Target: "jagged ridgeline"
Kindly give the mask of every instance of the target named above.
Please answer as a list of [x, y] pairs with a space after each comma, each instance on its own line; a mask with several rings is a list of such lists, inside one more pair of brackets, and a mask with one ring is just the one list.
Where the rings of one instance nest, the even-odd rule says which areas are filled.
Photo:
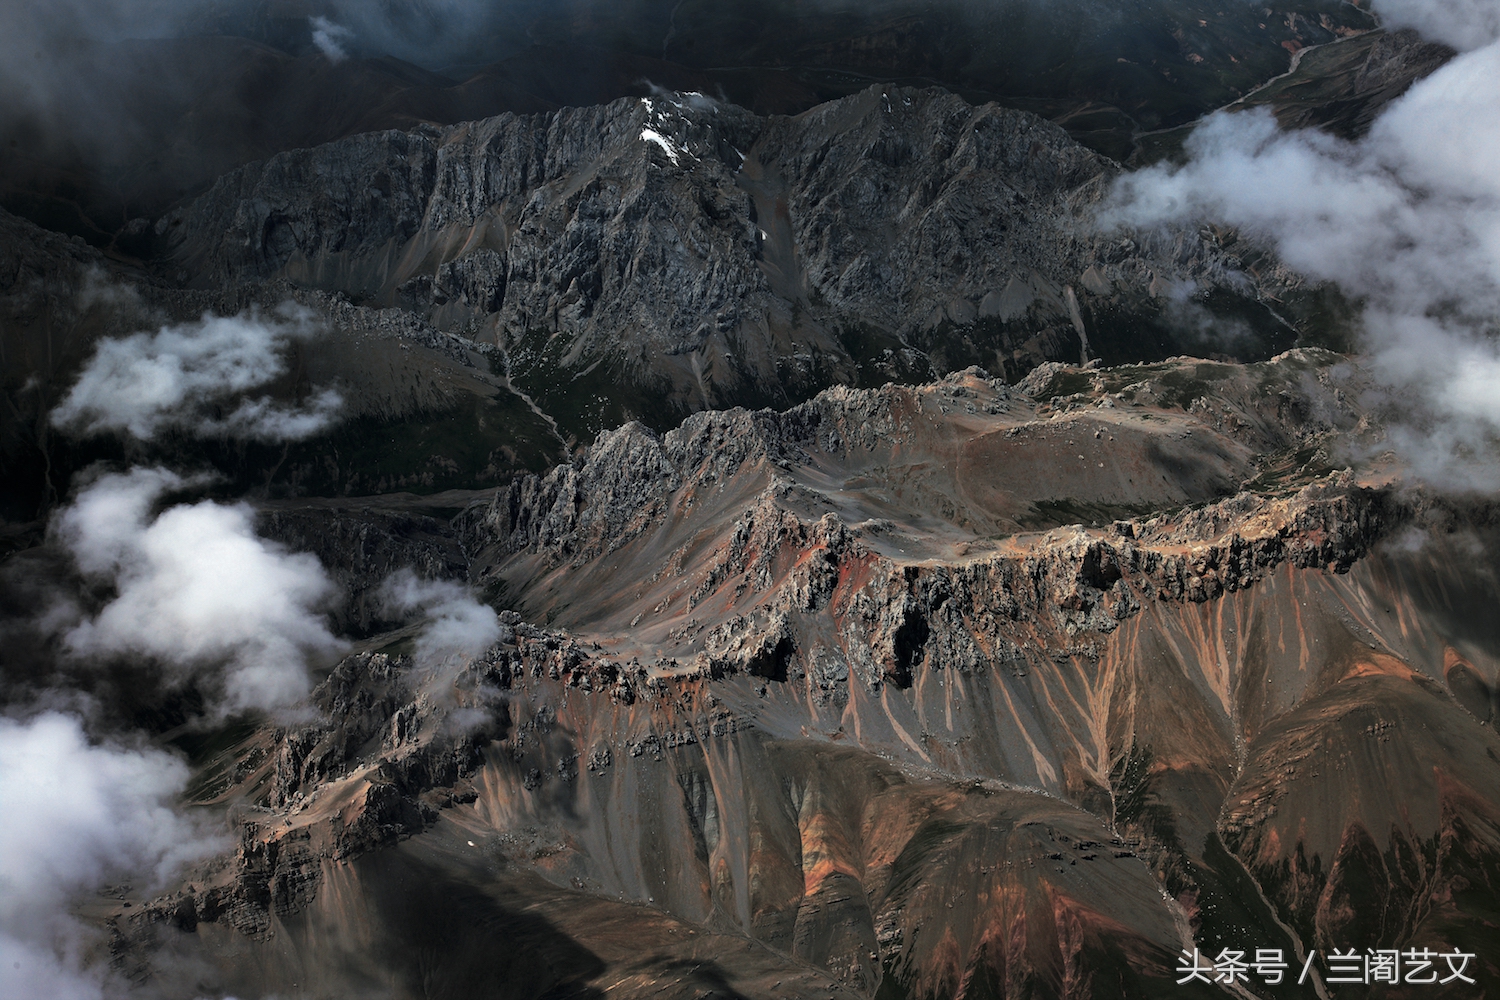
[[[1141, 133], [1184, 125], [1286, 69], [1292, 51], [1366, 31], [1377, 23], [1367, 10], [1338, 0], [1274, 0], [1263, 7], [1224, 5], [1205, 0], [1133, 0], [1125, 5], [1087, 0], [933, 0], [916, 9], [906, 0], [806, 3], [799, 0], [560, 0], [512, 0], [474, 5], [438, 0], [368, 5], [309, 0], [217, 0], [194, 5], [197, 15], [171, 32], [69, 49], [50, 68], [82, 103], [50, 119], [80, 140], [48, 148], [34, 140], [49, 127], [12, 102], [0, 119], [0, 149], [14, 142], [28, 153], [0, 162], [0, 204], [35, 221], [99, 244], [132, 244], [130, 220], [158, 214], [243, 163], [359, 133], [602, 104], [658, 86], [716, 95], [762, 114], [795, 114], [857, 92], [874, 80], [942, 86], [977, 104], [992, 101], [1037, 112], [1097, 151], [1124, 161]], [[1381, 75], [1379, 55], [1360, 69], [1357, 84], [1321, 95], [1344, 120], [1374, 96], [1367, 83]], [[330, 60], [320, 49], [318, 25], [354, 29]], [[1359, 66], [1367, 52], [1347, 52], [1337, 62]]]
[[[200, 489], [255, 499], [259, 540], [316, 558], [344, 600], [329, 620], [348, 645], [321, 662], [312, 696], [291, 715], [189, 721], [196, 708], [149, 705], [134, 714], [191, 762], [187, 801], [233, 829], [232, 845], [163, 888], [124, 887], [86, 910], [108, 933], [112, 968], [161, 996], [961, 1000], [1221, 996], [1175, 980], [1182, 949], [1276, 949], [1288, 959], [1350, 947], [1463, 949], [1483, 990], [1500, 982], [1487, 942], [1500, 917], [1500, 631], [1491, 612], [1500, 523], [1492, 504], [1404, 488], [1362, 362], [1330, 351], [1348, 307], [1225, 231], [1100, 232], [1094, 216], [1118, 168], [1038, 117], [933, 91], [878, 86], [791, 117], [765, 117], [689, 94], [355, 137], [243, 166], [131, 237], [149, 260], [133, 268], [11, 216], [0, 216], [7, 469], [33, 526], [96, 458], [223, 473]], [[154, 434], [84, 433], [50, 419], [101, 342], [202, 319], [248, 315], [282, 351], [261, 412], [303, 413], [327, 389], [341, 394], [336, 421], [276, 442], [224, 433], [242, 400], [197, 399]], [[482, 599], [483, 641], [447, 657], [425, 643], [438, 624], [393, 609], [389, 582], [403, 572]], [[1324, 998], [1322, 980], [1283, 993]]]
[[[414, 652], [410, 629], [376, 635], [334, 669], [312, 695], [318, 718], [289, 726], [266, 723], [180, 741], [194, 755], [199, 805], [237, 810], [238, 848], [119, 917], [119, 951], [143, 979], [177, 990], [178, 956], [218, 989], [536, 998], [560, 995], [900, 998], [1140, 998], [1220, 995], [1213, 987], [1176, 984], [1181, 949], [1272, 948], [1287, 957], [1354, 945], [1482, 952], [1500, 885], [1500, 756], [1492, 577], [1472, 569], [1500, 549], [1494, 507], [1394, 488], [1382, 475], [1330, 469], [1331, 453], [1374, 439], [1358, 366], [1326, 351], [1297, 350], [1253, 366], [1183, 361], [1102, 369], [1047, 365], [1015, 387], [972, 369], [920, 387], [833, 388], [788, 411], [705, 411], [663, 436], [635, 423], [603, 434], [570, 462], [475, 498], [457, 518], [403, 534], [381, 512], [389, 498], [279, 503], [263, 527], [295, 545], [311, 544], [355, 594], [403, 560], [436, 574], [459, 572], [506, 610], [494, 645], [438, 669]], [[391, 536], [374, 550], [352, 528], [379, 523]], [[1281, 994], [1312, 999], [1321, 985], [1288, 983]], [[1497, 973], [1475, 963], [1485, 989]]]
[[122, 451], [109, 438], [56, 434], [46, 418], [100, 338], [295, 300], [321, 317], [321, 333], [296, 341], [285, 374], [268, 391], [288, 405], [335, 385], [345, 400], [332, 429], [286, 446], [169, 433], [127, 449], [135, 460], [208, 462], [225, 474], [225, 491], [312, 495], [487, 488], [550, 465], [600, 432], [637, 419], [661, 433], [706, 407], [794, 405], [832, 384], [916, 383], [975, 364], [1013, 381], [1044, 360], [1142, 361], [1188, 353], [1252, 359], [1340, 335], [1339, 303], [1226, 232], [1102, 233], [1093, 216], [1118, 168], [1039, 117], [990, 105], [976, 108], [943, 91], [877, 87], [793, 117], [761, 117], [698, 97], [626, 99], [604, 106], [354, 137], [244, 166], [136, 235], [150, 269], [127, 269], [89, 248], [6, 215], [7, 319], [14, 343], [3, 364], [18, 418], [7, 427], [4, 458], [18, 484], [12, 516], [27, 517], [58, 492], [69, 472]]
[[[1127, 236], [1097, 231], [1091, 216], [1117, 168], [1034, 115], [989, 105], [977, 108], [941, 91], [876, 87], [794, 117], [761, 117], [698, 97], [635, 99], [535, 116], [508, 115], [449, 128], [367, 134], [245, 166], [155, 224], [159, 251], [189, 288], [212, 289], [282, 278], [374, 308], [396, 308], [492, 349], [491, 359], [568, 437], [581, 441], [632, 418], [663, 431], [705, 407], [791, 405], [830, 385], [917, 381], [975, 363], [1014, 380], [1043, 360], [1150, 361], [1186, 351], [1268, 357], [1307, 335], [1295, 279], [1229, 237], [1192, 232]], [[1209, 343], [1201, 331], [1214, 323], [1234, 328], [1236, 339]]]

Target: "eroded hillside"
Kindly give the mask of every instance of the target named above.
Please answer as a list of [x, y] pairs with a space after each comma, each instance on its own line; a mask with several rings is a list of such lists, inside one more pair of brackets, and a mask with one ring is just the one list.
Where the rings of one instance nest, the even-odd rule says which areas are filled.
[[[187, 955], [215, 989], [314, 983], [313, 989], [537, 997], [551, 990], [758, 996], [1174, 996], [1181, 949], [1211, 953], [1249, 941], [1299, 956], [1357, 941], [1473, 948], [1491, 919], [1499, 858], [1495, 635], [1487, 607], [1493, 515], [1401, 487], [1377, 450], [1351, 470], [1330, 467], [1379, 430], [1351, 400], [1361, 373], [1336, 356], [1304, 350], [1249, 367], [1181, 359], [1154, 366], [1044, 369], [1016, 388], [972, 370], [926, 386], [829, 391], [790, 411], [703, 412], [663, 437], [634, 425], [606, 435], [570, 463], [472, 500], [447, 529], [463, 548], [468, 577], [508, 611], [500, 642], [474, 658], [434, 665], [413, 652], [410, 630], [372, 638], [334, 670], [314, 696], [318, 722], [246, 728], [200, 754], [197, 799], [239, 817], [241, 846], [170, 894], [112, 918], [144, 974], [170, 981]], [[338, 526], [360, 511], [278, 504], [266, 523]], [[547, 959], [526, 965], [475, 943], [497, 930]], [[392, 893], [413, 893], [435, 916], [411, 923], [392, 911]]]

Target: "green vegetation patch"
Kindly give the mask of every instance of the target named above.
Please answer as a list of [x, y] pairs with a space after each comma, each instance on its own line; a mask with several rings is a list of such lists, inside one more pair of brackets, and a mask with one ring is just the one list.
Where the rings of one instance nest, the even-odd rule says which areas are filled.
[[860, 323], [842, 330], [839, 336], [840, 343], [856, 366], [857, 373], [853, 386], [862, 389], [877, 388], [888, 382], [911, 385], [922, 384], [936, 377], [932, 362], [925, 353], [907, 345], [895, 335]]
[[562, 434], [580, 443], [589, 443], [600, 433], [636, 419], [661, 434], [678, 425], [689, 413], [682, 401], [673, 399], [669, 387], [644, 383], [618, 359], [598, 359], [580, 368], [563, 364], [572, 342], [540, 330], [529, 330], [510, 350], [510, 379], [553, 419]]
[[261, 466], [276, 469], [266, 483], [271, 493], [363, 495], [397, 491], [429, 493], [452, 489], [477, 489], [504, 483], [520, 472], [541, 472], [561, 460], [565, 449], [550, 425], [514, 392], [501, 391], [490, 397], [464, 394], [452, 410], [426, 412], [394, 421], [368, 417], [348, 421], [326, 436], [289, 447], [282, 462], [272, 457]]

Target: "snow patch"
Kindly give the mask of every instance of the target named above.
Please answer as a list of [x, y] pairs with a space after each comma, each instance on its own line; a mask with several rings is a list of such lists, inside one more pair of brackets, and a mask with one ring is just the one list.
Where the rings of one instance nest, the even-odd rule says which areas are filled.
[[654, 130], [648, 128], [641, 131], [641, 140], [656, 144], [664, 150], [675, 166], [680, 164], [679, 152], [671, 141]]

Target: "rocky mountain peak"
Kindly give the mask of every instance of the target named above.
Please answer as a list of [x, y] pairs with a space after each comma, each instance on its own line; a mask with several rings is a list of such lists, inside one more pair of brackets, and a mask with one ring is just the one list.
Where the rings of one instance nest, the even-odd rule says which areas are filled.
[[[620, 100], [608, 105], [351, 138], [242, 167], [156, 225], [189, 282], [201, 286], [284, 277], [369, 304], [399, 305], [501, 350], [510, 379], [551, 412], [563, 380], [574, 402], [560, 420], [582, 438], [634, 417], [665, 431], [692, 410], [738, 404], [792, 404], [833, 382], [875, 384], [981, 363], [996, 371], [1021, 373], [1039, 361], [1111, 349], [1126, 327], [1160, 320], [1173, 284], [1244, 298], [1240, 261], [1197, 233], [1116, 237], [1094, 229], [1090, 216], [1116, 168], [1031, 114], [990, 105], [974, 107], [946, 91], [874, 87], [794, 117], [763, 117], [691, 94]], [[1285, 328], [1255, 297], [1266, 330]], [[1259, 280], [1267, 296], [1281, 278], [1273, 267]]]

